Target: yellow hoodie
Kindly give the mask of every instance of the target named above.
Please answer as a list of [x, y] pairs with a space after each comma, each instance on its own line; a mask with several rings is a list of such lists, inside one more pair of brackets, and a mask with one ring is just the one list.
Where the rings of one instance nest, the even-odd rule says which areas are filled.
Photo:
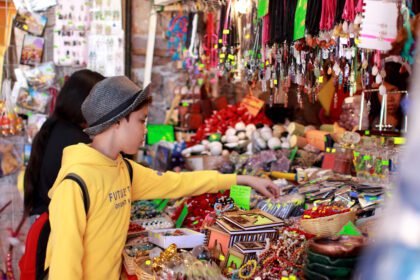
[[[121, 255], [125, 242], [129, 224], [130, 214], [130, 205], [132, 200], [165, 198], [176, 198], [184, 196], [197, 195], [208, 192], [216, 192], [223, 189], [227, 189], [236, 182], [236, 175], [222, 175], [215, 171], [205, 171], [181, 173], [168, 172], [161, 174], [131, 161], [133, 169], [133, 182], [131, 188], [128, 170], [121, 156], [114, 161], [87, 145], [83, 144], [66, 147], [63, 153], [62, 166], [55, 182], [49, 193], [51, 200], [49, 207], [51, 230], [47, 250], [45, 268], [49, 267], [49, 279], [119, 279], [122, 260]], [[90, 207], [86, 217], [85, 213], [81, 189], [74, 181], [62, 179], [69, 173], [74, 173], [82, 177], [87, 186], [90, 200]]]

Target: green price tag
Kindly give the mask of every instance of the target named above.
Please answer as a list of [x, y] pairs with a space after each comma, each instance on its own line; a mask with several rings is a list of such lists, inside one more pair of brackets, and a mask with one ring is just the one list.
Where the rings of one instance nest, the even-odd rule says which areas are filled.
[[389, 160], [382, 160], [382, 166], [389, 166]]
[[182, 225], [185, 219], [188, 214], [188, 208], [186, 204], [184, 204], [184, 206], [180, 215], [177, 220], [175, 224], [176, 228], [180, 228]]
[[229, 54], [228, 57], [229, 60], [235, 60], [235, 56], [231, 54]]
[[183, 102], [182, 105], [184, 107], [188, 107], [189, 105], [189, 103], [187, 102]]
[[234, 201], [237, 206], [241, 208], [246, 210], [250, 210], [250, 209], [251, 187], [246, 186], [234, 185], [233, 185], [230, 190], [230, 196]]
[[369, 155], [364, 155], [363, 158], [365, 160], [370, 160], [371, 158], [371, 156]]
[[218, 56], [221, 58], [225, 58], [225, 54], [223, 53], [222, 53]]
[[360, 152], [354, 152], [354, 156], [357, 157], [360, 155]]
[[366, 130], [365, 133], [366, 136], [369, 136], [370, 135], [370, 131], [368, 130]]

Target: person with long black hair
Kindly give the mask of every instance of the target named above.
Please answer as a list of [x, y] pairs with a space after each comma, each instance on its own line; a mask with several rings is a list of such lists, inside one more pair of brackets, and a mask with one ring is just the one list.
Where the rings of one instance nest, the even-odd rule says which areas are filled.
[[31, 152], [24, 178], [24, 210], [26, 215], [33, 216], [37, 216], [47, 211], [50, 200], [48, 196], [48, 192], [52, 186], [56, 178], [61, 167], [61, 161], [64, 147], [79, 143], [87, 143], [91, 142], [89, 136], [82, 131], [86, 126], [86, 122], [81, 111], [81, 105], [95, 84], [106, 78], [100, 74], [89, 70], [81, 70], [72, 74], [64, 84], [57, 98], [55, 108], [52, 114], [43, 125], [33, 140]]

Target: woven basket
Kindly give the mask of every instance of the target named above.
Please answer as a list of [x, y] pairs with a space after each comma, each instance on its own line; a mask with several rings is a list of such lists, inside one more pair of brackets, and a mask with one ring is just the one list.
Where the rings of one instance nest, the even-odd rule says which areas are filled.
[[123, 253], [123, 257], [124, 261], [123, 262], [126, 270], [129, 275], [133, 275], [135, 274], [137, 265], [135, 261], [135, 257], [130, 257], [124, 250]]
[[135, 272], [136, 275], [138, 280], [154, 280], [155, 278], [154, 276], [150, 274], [145, 271], [139, 266], [137, 266]]
[[138, 266], [139, 263], [141, 263], [145, 262], [148, 258], [147, 256], [142, 256], [130, 257], [124, 250], [123, 252], [123, 256], [124, 262], [123, 262], [127, 273], [130, 275], [134, 275], [136, 274], [136, 270]]
[[345, 213], [337, 214], [331, 216], [323, 217], [312, 219], [301, 219], [301, 225], [304, 231], [311, 234], [315, 235], [319, 237], [329, 237], [334, 235], [338, 233], [342, 228], [346, 224], [350, 221], [355, 222], [356, 212], [354, 211], [350, 211]]

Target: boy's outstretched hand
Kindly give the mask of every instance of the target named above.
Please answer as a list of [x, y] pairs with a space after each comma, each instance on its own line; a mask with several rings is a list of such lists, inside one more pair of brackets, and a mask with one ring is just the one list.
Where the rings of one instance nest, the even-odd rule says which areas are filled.
[[242, 185], [246, 185], [251, 187], [263, 195], [269, 198], [274, 198], [279, 196], [279, 188], [270, 180], [252, 176], [244, 175], [238, 175], [237, 178], [237, 184]]

